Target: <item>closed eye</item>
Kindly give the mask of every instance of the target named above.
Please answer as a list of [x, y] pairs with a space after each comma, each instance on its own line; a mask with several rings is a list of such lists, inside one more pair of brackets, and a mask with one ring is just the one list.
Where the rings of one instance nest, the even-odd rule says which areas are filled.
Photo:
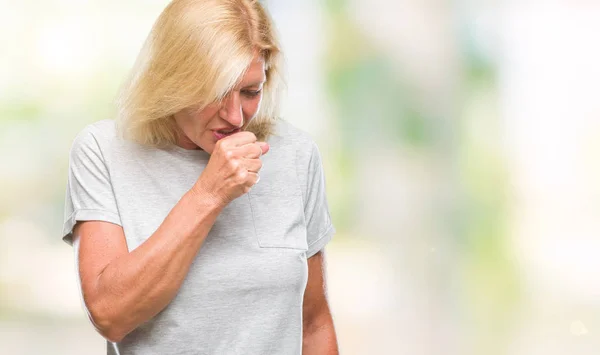
[[242, 91], [243, 95], [247, 97], [252, 98], [259, 96], [262, 92], [262, 88], [261, 90], [255, 90], [257, 91], [250, 90], [246, 90]]

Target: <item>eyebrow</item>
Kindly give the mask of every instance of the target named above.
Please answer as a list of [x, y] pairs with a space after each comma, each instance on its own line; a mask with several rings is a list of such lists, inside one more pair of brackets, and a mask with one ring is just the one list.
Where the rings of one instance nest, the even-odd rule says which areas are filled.
[[251, 83], [250, 83], [241, 87], [243, 89], [251, 87], [255, 87], [263, 85], [266, 81], [267, 80], [263, 81], [262, 80], [257, 82]]

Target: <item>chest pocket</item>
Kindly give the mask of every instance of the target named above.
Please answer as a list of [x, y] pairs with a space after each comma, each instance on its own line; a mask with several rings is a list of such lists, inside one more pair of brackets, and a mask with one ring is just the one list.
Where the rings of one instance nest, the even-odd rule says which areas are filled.
[[300, 193], [289, 192], [267, 193], [254, 192], [251, 190], [248, 194], [254, 223], [255, 233], [258, 243], [261, 248], [287, 248], [303, 250], [307, 250], [306, 229], [302, 197]]
[[303, 196], [297, 179], [295, 158], [296, 154], [295, 147], [288, 144], [284, 144], [283, 140], [273, 136], [269, 142], [271, 149], [268, 154], [262, 157], [263, 166], [260, 172], [261, 179], [247, 194], [249, 201], [254, 224], [255, 234], [258, 244], [262, 248], [286, 248], [307, 251], [307, 231], [305, 218]]

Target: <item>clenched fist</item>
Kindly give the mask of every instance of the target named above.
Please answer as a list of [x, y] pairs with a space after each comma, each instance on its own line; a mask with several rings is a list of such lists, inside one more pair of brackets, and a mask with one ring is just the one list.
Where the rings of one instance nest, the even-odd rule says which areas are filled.
[[206, 167], [193, 187], [196, 191], [201, 192], [211, 197], [218, 203], [224, 206], [249, 191], [252, 186], [258, 181], [259, 177], [258, 173], [263, 165], [259, 157], [269, 151], [269, 145], [265, 142], [258, 142], [256, 137], [252, 132], [243, 131], [221, 139], [217, 142]]

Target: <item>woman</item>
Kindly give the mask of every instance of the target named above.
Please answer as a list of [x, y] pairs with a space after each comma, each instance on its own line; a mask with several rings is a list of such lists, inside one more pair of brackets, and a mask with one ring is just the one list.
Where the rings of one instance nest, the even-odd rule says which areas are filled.
[[142, 50], [120, 100], [117, 121], [105, 120], [89, 125], [76, 137], [71, 150], [63, 239], [74, 245], [84, 305], [94, 326], [107, 340], [109, 354], [337, 354], [336, 337], [325, 293], [323, 249], [334, 233], [327, 206], [323, 172], [318, 149], [307, 135], [285, 122], [277, 119], [280, 50], [270, 20], [258, 0], [175, 0], [161, 13]]

